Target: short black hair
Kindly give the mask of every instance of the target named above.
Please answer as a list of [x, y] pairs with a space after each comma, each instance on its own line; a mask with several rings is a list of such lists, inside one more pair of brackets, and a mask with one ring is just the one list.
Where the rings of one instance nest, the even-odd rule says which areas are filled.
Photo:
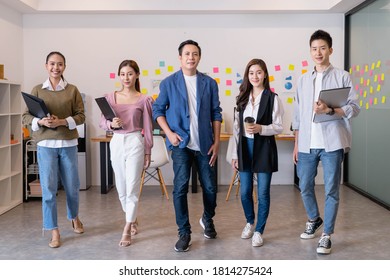
[[183, 42], [179, 45], [178, 50], [180, 56], [182, 55], [182, 51], [184, 46], [187, 45], [193, 45], [197, 47], [199, 51], [199, 56], [201, 56], [201, 49], [198, 43], [192, 40], [187, 40]]
[[311, 43], [315, 40], [323, 40], [328, 44], [329, 48], [332, 48], [332, 38], [329, 33], [323, 30], [317, 30], [312, 34], [310, 38], [309, 44], [311, 47]]

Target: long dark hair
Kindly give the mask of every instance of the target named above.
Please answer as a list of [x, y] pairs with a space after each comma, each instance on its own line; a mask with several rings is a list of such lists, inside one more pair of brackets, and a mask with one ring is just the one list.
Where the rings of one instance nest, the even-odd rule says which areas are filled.
[[[120, 74], [120, 72], [123, 67], [127, 66], [132, 68], [137, 73], [135, 74], [140, 74], [140, 70], [138, 64], [133, 60], [125, 60], [123, 61], [122, 61], [118, 68], [118, 77]], [[137, 78], [135, 84], [135, 88], [139, 93], [140, 91], [140, 85], [139, 78]]]
[[[46, 58], [46, 64], [47, 64], [51, 56], [56, 55], [57, 55], [61, 56], [64, 62], [64, 66], [66, 66], [66, 60], [64, 55], [58, 51], [53, 51], [49, 53]], [[63, 75], [61, 75], [62, 80], [65, 80]]]
[[263, 83], [263, 85], [266, 90], [270, 90], [269, 77], [267, 67], [265, 62], [261, 59], [252, 59], [247, 65], [245, 71], [242, 84], [240, 86], [239, 90], [240, 90], [239, 94], [236, 99], [237, 111], [244, 111], [248, 102], [250, 94], [251, 90], [252, 92], [253, 87], [249, 80], [249, 70], [251, 66], [255, 65], [259, 65], [262, 70], [264, 71], [265, 77]]

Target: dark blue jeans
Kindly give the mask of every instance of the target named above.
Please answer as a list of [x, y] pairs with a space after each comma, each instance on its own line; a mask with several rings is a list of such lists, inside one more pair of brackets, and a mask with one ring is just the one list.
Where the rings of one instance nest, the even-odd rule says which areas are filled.
[[198, 151], [196, 151], [186, 148], [173, 147], [171, 156], [173, 161], [174, 180], [173, 199], [176, 217], [176, 222], [178, 226], [179, 236], [186, 233], [191, 234], [191, 228], [189, 220], [189, 216], [187, 195], [189, 187], [190, 174], [193, 161], [197, 164], [200, 181], [202, 186], [203, 200], [203, 204], [204, 208], [203, 217], [206, 221], [211, 221], [215, 214], [217, 186], [215, 184], [215, 173], [213, 168], [209, 165], [210, 155], [203, 155]]
[[[258, 201], [257, 206], [257, 222], [254, 230], [263, 234], [266, 224], [269, 213], [270, 205], [270, 187], [271, 183], [272, 173], [254, 173], [250, 170], [244, 170], [239, 172], [240, 178], [240, 188], [241, 200], [243, 208], [247, 223], [254, 224], [255, 220], [255, 215], [253, 195], [253, 187], [254, 174], [258, 175], [257, 176], [257, 197]], [[250, 160], [252, 160], [254, 155], [253, 154], [254, 140], [249, 138], [244, 138], [243, 141], [247, 140], [247, 145], [248, 149], [247, 152]]]

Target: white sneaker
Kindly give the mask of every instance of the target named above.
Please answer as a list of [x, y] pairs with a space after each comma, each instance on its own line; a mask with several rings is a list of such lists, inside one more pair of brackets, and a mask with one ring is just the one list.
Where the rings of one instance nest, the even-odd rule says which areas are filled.
[[260, 232], [254, 232], [252, 239], [252, 246], [255, 247], [259, 247], [263, 245], [263, 240], [261, 235]]
[[241, 237], [243, 239], [248, 239], [252, 237], [254, 232], [254, 225], [252, 225], [249, 223], [247, 223], [244, 228], [242, 232]]

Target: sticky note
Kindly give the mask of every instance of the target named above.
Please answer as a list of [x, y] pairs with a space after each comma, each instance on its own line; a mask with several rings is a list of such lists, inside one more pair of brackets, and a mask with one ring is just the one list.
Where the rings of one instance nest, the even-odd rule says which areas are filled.
[[374, 93], [373, 92], [373, 88], [374, 87], [370, 86], [370, 94]]
[[270, 88], [272, 92], [275, 92], [275, 88]]
[[213, 73], [219, 73], [219, 68], [217, 67], [213, 67]]
[[269, 81], [272, 82], [275, 80], [274, 76], [272, 75], [270, 76], [269, 77]]
[[374, 105], [377, 105], [378, 103], [378, 98], [374, 98]]
[[227, 96], [231, 96], [231, 90], [225, 90], [225, 95]]
[[172, 66], [168, 66], [167, 71], [169, 72], [173, 72], [174, 71], [174, 67]]
[[367, 91], [365, 89], [363, 96], [365, 99], [367, 96]]
[[275, 65], [275, 70], [276, 72], [281, 70], [281, 66], [279, 65]]
[[365, 65], [365, 72], [368, 72], [369, 68], [368, 69], [368, 65]]
[[385, 74], [383, 72], [381, 75], [381, 81], [384, 81], [385, 79]]
[[288, 97], [287, 100], [288, 105], [289, 104], [293, 104], [294, 98], [292, 97]]
[[369, 75], [371, 78], [373, 74], [373, 70], [370, 70], [369, 73]]
[[380, 92], [381, 90], [381, 85], [379, 83], [377, 86], [377, 92]]
[[110, 73], [109, 75], [110, 79], [115, 79], [115, 73]]
[[121, 83], [119, 82], [115, 82], [114, 86], [117, 88], [120, 88], [121, 87]]
[[378, 80], [378, 75], [375, 75], [374, 78], [374, 82], [377, 82]]
[[156, 100], [158, 96], [158, 94], [153, 94], [152, 96], [153, 100]]
[[386, 103], [386, 96], [382, 96], [381, 104], [382, 102], [382, 104]]
[[293, 64], [290, 64], [288, 68], [290, 71], [294, 71], [295, 67]]
[[230, 68], [226, 68], [225, 72], [226, 70], [226, 74], [231, 74], [232, 73], [232, 69]]
[[381, 62], [382, 61], [378, 60], [376, 66], [376, 68], [380, 68], [381, 66]]
[[363, 100], [360, 100], [359, 105], [361, 108], [363, 105]]
[[349, 70], [349, 73], [352, 74], [352, 66]]
[[365, 106], [367, 111], [369, 108], [369, 103], [366, 103], [366, 104], [367, 105]]
[[363, 84], [364, 82], [364, 78], [362, 76], [360, 79], [360, 84]]
[[161, 70], [159, 69], [155, 69], [155, 75], [160, 75], [161, 74]]
[[143, 70], [142, 73], [143, 76], [148, 76], [148, 70]]
[[305, 61], [302, 61], [302, 65], [303, 67], [307, 67], [308, 65], [308, 64], [307, 60], [303, 60]]
[[159, 67], [165, 67], [165, 61], [159, 61]]
[[226, 84], [227, 86], [231, 86], [232, 84], [232, 80], [226, 80]]
[[145, 88], [142, 88], [141, 91], [142, 94], [147, 94], [148, 92], [149, 91]]
[[307, 69], [302, 69], [301, 73], [304, 74], [307, 72]]
[[355, 90], [358, 91], [359, 89], [359, 85], [357, 83], [355, 86]]
[[375, 68], [375, 63], [372, 63], [371, 68], [371, 70], [374, 70]]
[[219, 83], [220, 85], [220, 78], [214, 78], [214, 79], [218, 85]]
[[360, 65], [356, 65], [356, 71], [360, 71]]

